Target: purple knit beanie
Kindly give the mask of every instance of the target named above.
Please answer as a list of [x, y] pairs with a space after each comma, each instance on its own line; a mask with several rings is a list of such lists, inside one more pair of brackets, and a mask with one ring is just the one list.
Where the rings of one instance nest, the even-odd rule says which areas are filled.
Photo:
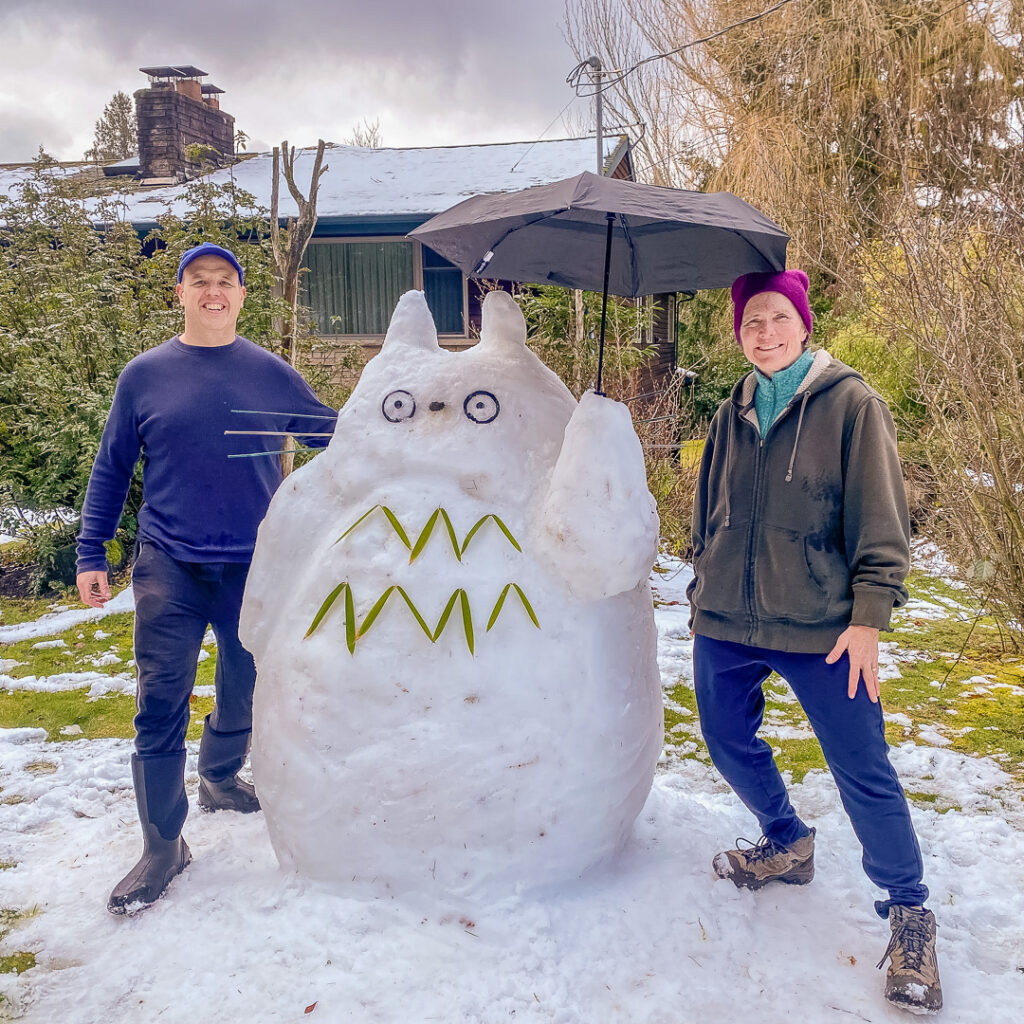
[[778, 272], [754, 272], [745, 274], [737, 278], [732, 285], [731, 292], [734, 308], [734, 330], [738, 342], [740, 338], [740, 329], [744, 308], [752, 297], [763, 292], [776, 292], [782, 294], [794, 305], [809, 333], [813, 331], [813, 319], [808, 300], [809, 279], [804, 271], [797, 269]]

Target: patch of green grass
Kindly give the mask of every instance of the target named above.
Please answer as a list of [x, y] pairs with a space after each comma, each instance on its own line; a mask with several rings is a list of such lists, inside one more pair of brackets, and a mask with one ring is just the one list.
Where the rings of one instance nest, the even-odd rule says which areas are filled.
[[0, 624], [11, 625], [34, 620], [51, 611], [55, 603], [52, 597], [42, 598], [20, 598], [0, 597]]
[[[101, 620], [85, 623], [55, 635], [28, 639], [4, 645], [2, 657], [23, 662], [8, 673], [14, 678], [23, 678], [30, 675], [43, 676], [76, 671], [104, 671], [114, 674], [128, 670], [127, 663], [133, 658], [133, 616], [130, 612], [108, 616]], [[91, 662], [108, 653], [114, 653], [122, 661], [99, 668]], [[62, 641], [64, 646], [38, 648], [34, 645]], [[97, 638], [96, 632], [106, 635]]]
[[[112, 695], [89, 701], [87, 689], [49, 693], [30, 691], [16, 691], [0, 694], [0, 728], [34, 727], [47, 729], [47, 740], [58, 742], [74, 742], [80, 739], [115, 738], [134, 738], [133, 718], [136, 712], [134, 696]], [[191, 703], [191, 714], [188, 739], [198, 739], [201, 734], [203, 718], [213, 709], [213, 698], [195, 697]], [[60, 734], [60, 728], [74, 723], [81, 727], [82, 735], [66, 738]], [[212, 657], [201, 665], [201, 669], [215, 661]]]
[[26, 951], [19, 951], [12, 954], [0, 954], [0, 974], [20, 974], [36, 966], [36, 954]]
[[[36, 966], [36, 957], [34, 953], [26, 951], [17, 951], [9, 954], [0, 954], [0, 974], [9, 973], [19, 974]], [[0, 907], [0, 941], [5, 940], [12, 930], [23, 921], [35, 916], [38, 912], [38, 907], [34, 907], [24, 910], [6, 907]]]
[[771, 737], [765, 737], [772, 747], [779, 751], [776, 755], [776, 762], [780, 770], [790, 772], [794, 782], [801, 782], [810, 770], [827, 770], [827, 766], [819, 744], [814, 737], [786, 739]]
[[[910, 723], [886, 722], [886, 738], [893, 746], [909, 740], [924, 743], [917, 731], [924, 725], [933, 726], [950, 741], [951, 749], [970, 755], [994, 757], [1007, 772], [1024, 782], [1024, 693], [1013, 693], [1024, 689], [1024, 653], [1015, 650], [993, 620], [971, 611], [969, 594], [942, 581], [917, 572], [908, 579], [912, 596], [945, 607], [954, 602], [947, 616], [935, 619], [900, 611], [894, 616], [894, 631], [882, 634], [882, 640], [895, 643], [901, 678], [882, 682], [882, 699], [885, 712], [905, 714]], [[762, 734], [777, 752], [779, 770], [790, 772], [795, 782], [803, 779], [808, 771], [827, 769], [818, 742], [812, 737], [779, 738], [771, 735], [771, 726], [810, 727], [798, 703], [786, 700], [785, 686], [773, 675], [764, 685], [767, 729]], [[670, 752], [682, 757], [706, 758], [706, 749], [700, 739], [694, 696], [690, 686], [681, 681], [666, 694], [666, 744]], [[986, 677], [982, 685], [988, 692], [977, 693], [976, 677]], [[923, 803], [935, 803], [916, 793], [911, 796]], [[952, 804], [936, 807], [941, 812], [952, 809]], [[691, 751], [689, 741], [697, 743], [697, 751]]]
[[16, 867], [18, 862], [10, 859], [0, 859], [0, 871], [10, 869]]
[[[896, 613], [893, 633], [886, 635], [904, 649], [920, 652], [916, 660], [899, 663], [902, 678], [883, 683], [883, 700], [887, 710], [906, 713], [916, 725], [933, 722], [951, 742], [951, 748], [967, 754], [997, 757], [1006, 770], [1024, 780], [1024, 693], [1013, 694], [1013, 689], [1024, 690], [1024, 657], [1010, 648], [1006, 637], [991, 619], [963, 612], [941, 619], [927, 619], [904, 613]], [[964, 604], [967, 599], [964, 593], [928, 576], [914, 579], [914, 594], [925, 599], [947, 595]], [[976, 693], [977, 684], [966, 682], [977, 677], [988, 677], [982, 685], [989, 693]], [[903, 740], [903, 729], [893, 730], [897, 741]]]

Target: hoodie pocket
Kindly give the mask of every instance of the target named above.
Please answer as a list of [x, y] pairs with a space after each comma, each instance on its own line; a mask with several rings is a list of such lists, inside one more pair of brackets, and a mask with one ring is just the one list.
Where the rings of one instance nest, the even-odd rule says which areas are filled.
[[695, 564], [696, 584], [693, 594], [693, 606], [695, 610], [708, 612], [731, 613], [743, 612], [745, 608], [744, 585], [747, 523], [718, 530], [711, 536], [705, 549]]
[[819, 582], [811, 568], [807, 555], [805, 536], [799, 532], [771, 526], [764, 526], [753, 570], [758, 615], [766, 618], [785, 619], [808, 623], [819, 621], [826, 613], [829, 603], [829, 595]]

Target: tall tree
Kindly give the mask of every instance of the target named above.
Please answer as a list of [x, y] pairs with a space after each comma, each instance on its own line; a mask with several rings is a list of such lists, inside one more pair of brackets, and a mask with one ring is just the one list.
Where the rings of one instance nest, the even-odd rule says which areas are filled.
[[85, 154], [86, 159], [99, 163], [121, 160], [138, 153], [137, 127], [132, 97], [119, 90], [104, 108], [103, 114], [95, 124], [93, 146]]
[[978, 175], [997, 174], [1011, 144], [1021, 93], [1020, 46], [1009, 30], [1022, 7], [1020, 0], [940, 4], [927, 0], [796, 0], [774, 10], [768, 0], [570, 0], [567, 10], [570, 39], [581, 58], [595, 51], [608, 67], [629, 68], [639, 57], [706, 40], [643, 66], [638, 72], [613, 80], [607, 95], [612, 112], [644, 121], [649, 128], [640, 148], [641, 168], [654, 182], [730, 190], [750, 199], [793, 231], [799, 258], [839, 272], [863, 237], [863, 213], [884, 224], [886, 204], [907, 172], [933, 202], [953, 202], [976, 185]]

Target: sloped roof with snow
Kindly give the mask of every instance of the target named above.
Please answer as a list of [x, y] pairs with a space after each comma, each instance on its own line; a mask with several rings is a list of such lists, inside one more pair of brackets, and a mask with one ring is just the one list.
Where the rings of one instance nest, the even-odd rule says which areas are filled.
[[[390, 148], [374, 149], [328, 144], [323, 163], [329, 168], [320, 180], [317, 208], [319, 220], [370, 217], [428, 217], [479, 193], [512, 191], [565, 178], [596, 167], [596, 142], [592, 137], [549, 141], [406, 149]], [[255, 196], [258, 204], [269, 208], [272, 180], [272, 153], [262, 153], [206, 175], [203, 180], [224, 184], [232, 181]], [[126, 216], [138, 225], [152, 223], [164, 213], [185, 214], [187, 207], [184, 196], [187, 185], [173, 185], [127, 196]], [[301, 191], [307, 193], [315, 155], [315, 148], [297, 150], [294, 176]], [[279, 212], [282, 217], [297, 216], [296, 206], [282, 181]], [[605, 160], [617, 150], [622, 138], [615, 136], [605, 140]]]

